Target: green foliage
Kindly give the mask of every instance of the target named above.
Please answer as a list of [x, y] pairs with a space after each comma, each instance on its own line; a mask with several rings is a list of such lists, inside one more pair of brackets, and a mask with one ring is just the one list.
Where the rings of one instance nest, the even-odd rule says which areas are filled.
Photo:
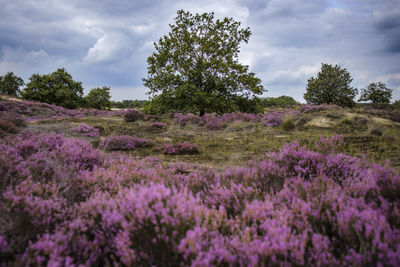
[[396, 108], [400, 108], [400, 100], [396, 100], [393, 104], [394, 107]]
[[168, 111], [197, 112], [201, 114], [215, 112], [219, 113], [231, 111], [243, 108], [243, 102], [255, 96], [263, 93], [264, 89], [259, 78], [255, 77], [254, 73], [249, 72], [249, 67], [239, 63], [238, 56], [241, 41], [247, 43], [251, 33], [249, 28], [241, 29], [239, 23], [230, 18], [214, 21], [214, 13], [206, 13], [193, 15], [180, 9], [175, 20], [175, 25], [170, 25], [171, 31], [167, 36], [163, 36], [155, 46], [156, 51], [148, 59], [148, 77], [143, 80], [145, 85], [150, 89], [149, 93], [153, 98], [152, 103], [148, 106], [150, 110], [160, 112]]
[[339, 106], [346, 107], [351, 107], [355, 105], [354, 99], [358, 91], [356, 88], [350, 87], [350, 84], [352, 80], [350, 73], [345, 69], [339, 68], [341, 67], [337, 65], [333, 66], [328, 64], [323, 63], [320, 71], [316, 77], [311, 77], [308, 81], [307, 87], [307, 91], [304, 95], [304, 98], [308, 103], [317, 105], [325, 103], [328, 104], [335, 104]]
[[83, 90], [82, 83], [74, 81], [69, 73], [68, 74], [64, 68], [59, 68], [54, 73], [44, 75], [34, 74], [29, 78], [30, 81], [21, 93], [22, 98], [32, 100], [44, 102], [72, 109], [80, 107], [83, 105]]
[[390, 101], [392, 97], [392, 89], [387, 88], [385, 83], [381, 82], [376, 82], [378, 83], [370, 83], [366, 89], [362, 89], [360, 99], [357, 101], [370, 101], [373, 103], [390, 103]]
[[110, 97], [111, 99], [110, 92], [110, 88], [108, 87], [103, 87], [101, 88], [95, 88], [91, 89], [87, 96], [85, 98], [85, 102], [87, 107], [91, 108], [100, 109], [109, 109], [111, 108], [111, 104]]
[[20, 89], [24, 84], [24, 83], [23, 79], [17, 76], [15, 76], [13, 72], [7, 72], [4, 76], [0, 76], [0, 93], [7, 95], [14, 96], [18, 96]]
[[296, 105], [299, 105], [300, 103], [294, 100], [292, 97], [283, 95], [282, 96], [276, 97], [271, 97], [261, 98], [260, 103], [261, 107], [265, 108], [268, 107], [288, 107]]
[[123, 100], [121, 101], [113, 101], [111, 102], [111, 106], [114, 108], [119, 108], [123, 109], [132, 108], [141, 108], [149, 102], [148, 100]]

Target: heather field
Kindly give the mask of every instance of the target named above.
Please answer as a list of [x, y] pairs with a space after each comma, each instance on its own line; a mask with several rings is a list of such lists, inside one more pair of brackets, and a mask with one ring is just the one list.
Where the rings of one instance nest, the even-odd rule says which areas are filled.
[[304, 266], [400, 266], [400, 111], [391, 106], [358, 105], [353, 110], [327, 105], [301, 105], [287, 108], [265, 110], [264, 114], [227, 113], [222, 115], [206, 114], [202, 117], [192, 114], [147, 115], [138, 110], [72, 110], [37, 102], [0, 99], [0, 266]]

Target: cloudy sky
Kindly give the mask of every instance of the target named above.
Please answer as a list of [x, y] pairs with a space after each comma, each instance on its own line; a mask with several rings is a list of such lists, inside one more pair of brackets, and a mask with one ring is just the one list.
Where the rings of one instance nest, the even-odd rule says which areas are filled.
[[169, 32], [169, 24], [173, 23], [177, 10], [182, 9], [195, 13], [214, 12], [217, 18], [232, 17], [251, 29], [252, 35], [248, 44], [243, 44], [239, 60], [250, 67], [262, 81], [268, 91], [264, 96], [289, 95], [302, 102], [307, 80], [318, 73], [322, 63], [337, 64], [347, 69], [353, 77], [352, 87], [362, 88], [372, 82], [383, 81], [394, 90], [394, 99], [400, 99], [400, 0], [206, 0], [165, 1], [139, 0], [0, 0], [0, 76], [11, 70], [26, 81], [34, 73], [46, 74], [63, 66], [78, 81], [82, 81], [86, 92], [91, 88], [101, 86], [110, 86], [113, 100], [148, 98], [141, 79], [147, 75], [147, 58], [154, 50], [153, 43]]

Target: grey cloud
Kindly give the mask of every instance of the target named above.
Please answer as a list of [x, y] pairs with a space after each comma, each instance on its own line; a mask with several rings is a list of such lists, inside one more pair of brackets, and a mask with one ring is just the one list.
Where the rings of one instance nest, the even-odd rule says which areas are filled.
[[393, 9], [388, 9], [375, 11], [373, 15], [374, 23], [375, 28], [378, 35], [382, 36], [384, 41], [385, 41], [384, 46], [387, 52], [391, 53], [395, 53], [400, 52], [400, 4], [399, 2], [399, 6]]

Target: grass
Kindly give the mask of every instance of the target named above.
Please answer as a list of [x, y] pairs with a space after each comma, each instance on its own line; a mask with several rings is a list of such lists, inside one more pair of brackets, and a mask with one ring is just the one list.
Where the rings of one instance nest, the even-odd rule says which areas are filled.
[[[156, 156], [168, 162], [183, 161], [221, 168], [234, 165], [238, 166], [243, 165], [249, 160], [263, 155], [268, 152], [277, 151], [281, 148], [283, 144], [297, 140], [301, 144], [312, 149], [321, 136], [332, 135], [336, 133], [344, 135], [347, 144], [342, 152], [360, 157], [365, 156], [369, 159], [383, 164], [389, 159], [393, 167], [400, 169], [400, 124], [377, 116], [340, 108], [309, 113], [304, 113], [293, 116], [285, 121], [282, 126], [274, 127], [265, 127], [261, 123], [241, 122], [227, 123], [222, 130], [209, 130], [204, 126], [189, 124], [183, 127], [178, 125], [169, 117], [162, 117], [160, 121], [166, 124], [167, 128], [156, 128], [151, 126], [152, 121], [145, 121], [125, 122], [123, 117], [94, 117], [72, 118], [59, 121], [51, 121], [31, 123], [28, 128], [45, 132], [57, 130], [64, 131], [71, 127], [75, 127], [83, 122], [100, 129], [100, 138], [85, 138], [97, 146], [102, 138], [111, 135], [133, 135], [150, 140], [150, 147], [140, 148], [129, 153], [140, 157], [151, 156]], [[186, 142], [198, 144], [200, 148], [200, 154], [192, 155], [164, 155], [155, 148], [167, 143], [177, 143]]]

